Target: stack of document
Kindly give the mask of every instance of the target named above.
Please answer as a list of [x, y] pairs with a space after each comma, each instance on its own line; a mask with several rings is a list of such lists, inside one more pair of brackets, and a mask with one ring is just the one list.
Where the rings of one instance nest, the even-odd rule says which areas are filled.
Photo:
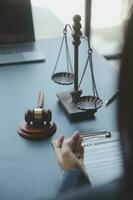
[[116, 180], [120, 178], [123, 174], [124, 170], [123, 165], [123, 157], [121, 149], [120, 138], [119, 133], [117, 132], [112, 132], [112, 133], [105, 131], [101, 132], [93, 133], [82, 133], [83, 135], [83, 143], [85, 151], [84, 158], [84, 163], [85, 167], [90, 179], [92, 186], [100, 186]]

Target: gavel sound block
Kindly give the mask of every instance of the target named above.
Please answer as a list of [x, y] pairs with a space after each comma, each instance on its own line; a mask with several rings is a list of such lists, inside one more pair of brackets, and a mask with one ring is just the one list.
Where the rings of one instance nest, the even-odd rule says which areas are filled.
[[17, 129], [18, 134], [23, 137], [29, 139], [40, 139], [47, 138], [54, 134], [56, 131], [56, 126], [54, 122], [52, 122], [52, 112], [48, 109], [47, 111], [43, 109], [43, 95], [40, 91], [38, 98], [38, 107], [33, 110], [28, 110], [25, 114], [25, 121], [21, 122], [19, 125]]

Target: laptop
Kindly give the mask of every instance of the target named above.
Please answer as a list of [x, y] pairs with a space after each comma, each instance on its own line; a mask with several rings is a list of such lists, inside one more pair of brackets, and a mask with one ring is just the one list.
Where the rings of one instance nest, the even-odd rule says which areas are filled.
[[35, 41], [34, 29], [33, 22], [31, 5], [31, 1], [29, 0], [0, 0], [0, 65], [18, 63], [33, 62], [40, 61], [44, 61], [45, 57], [42, 51], [40, 50]]

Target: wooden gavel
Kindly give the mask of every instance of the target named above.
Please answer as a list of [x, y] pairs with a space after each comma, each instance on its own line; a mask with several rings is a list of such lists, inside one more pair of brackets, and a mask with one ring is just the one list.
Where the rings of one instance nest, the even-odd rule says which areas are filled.
[[25, 120], [29, 125], [38, 126], [49, 125], [50, 122], [52, 118], [52, 114], [51, 110], [48, 109], [47, 111], [43, 109], [45, 108], [43, 108], [44, 102], [44, 94], [41, 92], [39, 92], [38, 99], [37, 108], [33, 109], [34, 110], [30, 110], [30, 109], [26, 111], [25, 116]]
[[29, 109], [25, 114], [25, 121], [20, 122], [17, 128], [17, 131], [19, 135], [27, 139], [35, 140], [48, 138], [49, 137], [53, 135], [56, 131], [57, 128], [55, 123], [52, 120], [52, 114], [51, 110], [48, 109], [47, 111], [43, 109], [44, 101], [44, 94], [41, 92], [39, 92], [37, 106], [35, 109], [31, 110]]

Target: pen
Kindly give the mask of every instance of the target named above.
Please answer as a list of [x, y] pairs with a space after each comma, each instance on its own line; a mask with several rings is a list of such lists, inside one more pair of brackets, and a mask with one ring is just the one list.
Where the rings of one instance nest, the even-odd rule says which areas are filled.
[[118, 91], [104, 104], [107, 106], [111, 104], [117, 97], [119, 95], [119, 91]]

